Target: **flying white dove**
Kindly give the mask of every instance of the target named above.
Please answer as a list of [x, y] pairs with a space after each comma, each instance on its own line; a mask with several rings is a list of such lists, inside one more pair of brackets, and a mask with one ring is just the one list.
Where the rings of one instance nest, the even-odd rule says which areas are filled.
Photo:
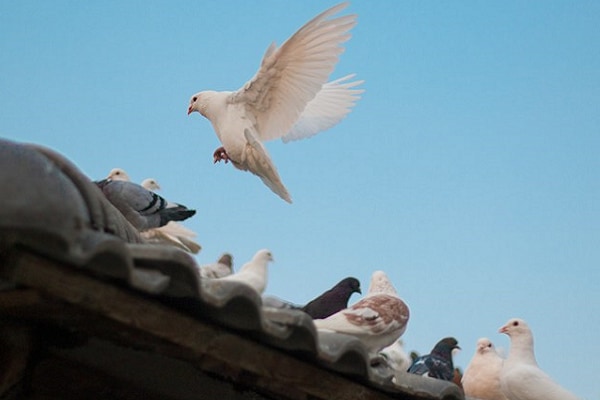
[[232, 265], [233, 267], [233, 260], [232, 256], [228, 253], [224, 253], [219, 259], [216, 263], [209, 264], [200, 266], [200, 274], [202, 278], [208, 278], [212, 279], [221, 278], [231, 275], [233, 272]]
[[525, 320], [513, 318], [500, 328], [498, 332], [507, 334], [510, 338], [511, 343], [508, 356], [503, 365], [500, 375], [500, 383], [502, 391], [509, 400], [578, 400], [576, 396], [562, 387], [538, 367], [534, 353], [534, 342], [532, 333]]
[[498, 353], [495, 347], [488, 338], [480, 338], [477, 342], [475, 353], [464, 373], [462, 379], [462, 383], [465, 394], [467, 396], [483, 400], [508, 400], [501, 390], [500, 385], [500, 374], [504, 360]]
[[[195, 254], [199, 253], [202, 247], [199, 243], [195, 241], [196, 233], [183, 225], [174, 221], [169, 221], [167, 224], [157, 228], [151, 229], [141, 232], [141, 236], [148, 242], [153, 243], [169, 244], [191, 253]], [[109, 173], [106, 179], [117, 181], [131, 182], [130, 178], [127, 172], [121, 168], [113, 168]], [[150, 191], [154, 192], [160, 190], [160, 186], [154, 178], [147, 178], [141, 182], [141, 186]], [[169, 203], [168, 208], [176, 205], [173, 203]]]
[[196, 111], [211, 121], [214, 130], [223, 146], [214, 151], [214, 162], [229, 161], [238, 169], [251, 172], [259, 177], [275, 193], [291, 204], [291, 198], [281, 179], [262, 142], [281, 138], [285, 142], [310, 137], [337, 124], [348, 114], [364, 90], [355, 88], [364, 81], [348, 81], [355, 76], [351, 75], [326, 83], [344, 49], [341, 45], [350, 38], [349, 32], [356, 23], [356, 16], [352, 15], [330, 18], [345, 8], [348, 4], [342, 3], [322, 13], [307, 23], [278, 48], [274, 43], [266, 51], [258, 71], [243, 87], [234, 92], [201, 91], [191, 97], [187, 115]]
[[318, 330], [333, 331], [350, 335], [357, 337], [365, 346], [370, 353], [375, 354], [399, 339], [406, 329], [409, 317], [409, 309], [405, 302], [399, 298], [395, 289], [383, 271], [375, 271], [372, 275], [369, 291], [365, 297], [350, 307], [340, 311], [324, 319], [315, 319], [314, 324]]
[[237, 282], [245, 284], [251, 287], [261, 296], [267, 286], [267, 270], [268, 262], [273, 261], [273, 257], [270, 251], [266, 249], [258, 251], [251, 260], [242, 266], [237, 273], [233, 274], [217, 279], [216, 280]]

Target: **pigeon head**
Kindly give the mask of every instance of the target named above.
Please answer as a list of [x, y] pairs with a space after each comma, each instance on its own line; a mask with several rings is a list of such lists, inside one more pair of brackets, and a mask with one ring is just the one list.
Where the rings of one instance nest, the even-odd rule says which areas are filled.
[[524, 320], [517, 318], [512, 318], [503, 326], [499, 329], [499, 333], [503, 333], [507, 335], [512, 338], [526, 334], [527, 335], [531, 335], [530, 329], [528, 325]]
[[109, 179], [117, 181], [130, 181], [130, 178], [126, 171], [120, 168], [113, 168], [109, 173], [106, 179]]
[[263, 250], [259, 250], [255, 255], [254, 254], [253, 261], [263, 262], [266, 263], [270, 261], [274, 261], [272, 254], [269, 250], [265, 249], [261, 249]]
[[160, 186], [157, 181], [153, 178], [148, 178], [143, 181], [142, 180], [141, 187], [142, 185], [145, 189], [153, 191], [159, 190], [161, 189]]
[[386, 274], [382, 271], [375, 271], [372, 275], [370, 284], [368, 292], [368, 295], [378, 294], [382, 293], [394, 296], [397, 296], [397, 292], [389, 280]]
[[233, 259], [232, 255], [228, 253], [224, 253], [224, 254], [219, 258], [218, 263], [228, 266], [232, 271], [233, 265]]
[[484, 354], [494, 350], [494, 346], [490, 340], [491, 339], [485, 338], [480, 338], [477, 342], [476, 351], [481, 354]]
[[211, 99], [217, 95], [217, 92], [213, 91], [203, 91], [193, 95], [190, 99], [190, 101], [187, 114], [189, 115], [194, 111], [198, 112], [206, 118], [210, 119], [210, 116], [206, 114], [208, 114], [208, 107]]
[[447, 357], [450, 357], [454, 349], [461, 350], [456, 339], [452, 337], [446, 337], [438, 342], [435, 346], [431, 353], [434, 354], [443, 355]]
[[352, 277], [349, 277], [344, 279], [338, 283], [338, 286], [343, 288], [347, 290], [349, 294], [356, 293], [362, 294], [360, 286], [360, 282], [356, 278]]

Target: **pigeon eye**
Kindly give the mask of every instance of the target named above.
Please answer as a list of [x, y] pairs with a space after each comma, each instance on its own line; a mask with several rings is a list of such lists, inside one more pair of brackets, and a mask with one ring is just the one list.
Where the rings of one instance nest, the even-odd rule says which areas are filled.
[[492, 346], [492, 344], [490, 343], [486, 346], [489, 348], [493, 347]]
[[519, 322], [518, 321], [514, 321], [513, 324], [513, 326], [518, 326], [519, 324]]
[[194, 102], [198, 101], [197, 100], [197, 97], [193, 97], [192, 100]]

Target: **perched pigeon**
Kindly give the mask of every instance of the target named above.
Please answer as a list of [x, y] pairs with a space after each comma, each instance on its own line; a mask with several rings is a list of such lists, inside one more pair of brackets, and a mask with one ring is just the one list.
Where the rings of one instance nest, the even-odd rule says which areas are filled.
[[267, 270], [268, 262], [273, 261], [272, 253], [266, 249], [258, 251], [249, 262], [243, 265], [237, 273], [220, 278], [217, 280], [239, 282], [247, 285], [251, 287], [260, 295], [264, 292], [267, 284]]
[[380, 351], [379, 354], [385, 359], [387, 363], [393, 370], [398, 371], [406, 371], [412, 363], [412, 359], [406, 352], [404, 349], [404, 344], [402, 339], [398, 339], [393, 343]]
[[361, 294], [360, 283], [356, 278], [348, 277], [339, 282], [332, 288], [322, 294], [305, 305], [302, 310], [308, 314], [314, 319], [321, 319], [326, 318], [335, 313], [343, 309], [347, 308], [349, 298], [354, 292]]
[[504, 360], [498, 353], [491, 341], [487, 338], [480, 338], [477, 342], [475, 354], [466, 369], [462, 378], [462, 383], [465, 394], [467, 396], [483, 400], [509, 400], [502, 392], [500, 388], [500, 373]]
[[212, 279], [221, 278], [231, 275], [233, 272], [233, 260], [232, 256], [228, 253], [224, 253], [219, 259], [216, 263], [209, 264], [200, 266], [200, 274], [202, 278], [208, 278]]
[[[193, 231], [174, 221], [169, 221], [166, 225], [156, 228], [147, 230], [141, 233], [142, 237], [149, 243], [156, 243], [172, 245], [188, 252], [196, 254], [199, 253], [202, 247], [199, 243], [195, 241], [196, 233]], [[130, 178], [127, 172], [121, 168], [113, 168], [108, 175], [107, 179], [118, 181], [130, 182]], [[158, 183], [154, 178], [148, 178], [142, 181], [141, 186], [150, 191], [154, 192], [161, 189]], [[173, 207], [178, 205], [169, 202], [166, 207]]]
[[117, 181], [131, 181], [130, 177], [129, 176], [126, 171], [121, 168], [113, 168], [109, 173], [106, 178], [107, 179]]
[[355, 89], [362, 81], [349, 82], [353, 75], [326, 83], [344, 49], [341, 45], [350, 38], [349, 30], [356, 24], [356, 15], [329, 18], [346, 8], [347, 3], [342, 3], [322, 13], [303, 26], [280, 47], [273, 44], [267, 49], [257, 74], [241, 88], [234, 92], [203, 91], [191, 96], [188, 114], [196, 111], [210, 120], [222, 146], [214, 152], [214, 161], [231, 161], [236, 168], [254, 173], [275, 193], [291, 204], [291, 198], [281, 179], [262, 142], [281, 138], [285, 142], [309, 137], [334, 126], [349, 113], [363, 90]]
[[376, 271], [372, 275], [369, 291], [365, 297], [350, 307], [340, 311], [324, 319], [317, 319], [313, 321], [318, 330], [339, 332], [357, 337], [365, 346], [369, 352], [375, 354], [395, 341], [405, 332], [409, 318], [409, 308], [398, 296], [396, 291], [384, 272]]
[[123, 215], [132, 225], [140, 231], [144, 231], [166, 225], [170, 221], [179, 221], [184, 220], [194, 215], [196, 211], [188, 208], [182, 205], [176, 204], [172, 206], [167, 206], [168, 202], [160, 196], [132, 182], [105, 179], [95, 183], [102, 191], [106, 197]]
[[563, 388], [538, 367], [534, 353], [534, 341], [532, 332], [525, 321], [517, 318], [513, 318], [500, 328], [498, 332], [507, 334], [511, 341], [508, 357], [504, 362], [500, 375], [500, 385], [503, 393], [509, 400], [578, 400], [575, 395]]
[[[118, 181], [125, 181], [130, 182], [131, 180], [129, 175], [124, 169], [120, 168], [113, 168], [109, 173], [106, 179]], [[148, 190], [153, 191], [160, 190], [160, 186], [156, 180], [152, 178], [148, 178], [141, 181], [141, 186]]]
[[141, 182], [141, 186], [147, 189], [147, 190], [156, 191], [160, 190], [161, 188], [157, 181], [153, 178], [146, 178]]
[[194, 240], [196, 233], [179, 223], [170, 220], [166, 225], [157, 228], [151, 229], [141, 232], [141, 236], [148, 242], [153, 243], [168, 244], [179, 248], [185, 251], [195, 254], [199, 253], [202, 247], [199, 243]]
[[434, 347], [430, 353], [417, 358], [408, 369], [407, 372], [414, 374], [421, 375], [448, 381], [452, 381], [454, 374], [454, 368], [452, 358], [452, 351], [460, 348], [456, 339], [452, 337], [448, 337], [439, 341]]

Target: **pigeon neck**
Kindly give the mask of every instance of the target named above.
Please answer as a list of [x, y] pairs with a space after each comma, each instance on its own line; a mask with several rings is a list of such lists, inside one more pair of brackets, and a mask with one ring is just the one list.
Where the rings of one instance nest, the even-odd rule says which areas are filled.
[[533, 343], [533, 337], [529, 336], [520, 336], [512, 339], [511, 342], [509, 354], [507, 361], [516, 360], [517, 358], [520, 362], [524, 362], [533, 365], [537, 365], [534, 352]]

